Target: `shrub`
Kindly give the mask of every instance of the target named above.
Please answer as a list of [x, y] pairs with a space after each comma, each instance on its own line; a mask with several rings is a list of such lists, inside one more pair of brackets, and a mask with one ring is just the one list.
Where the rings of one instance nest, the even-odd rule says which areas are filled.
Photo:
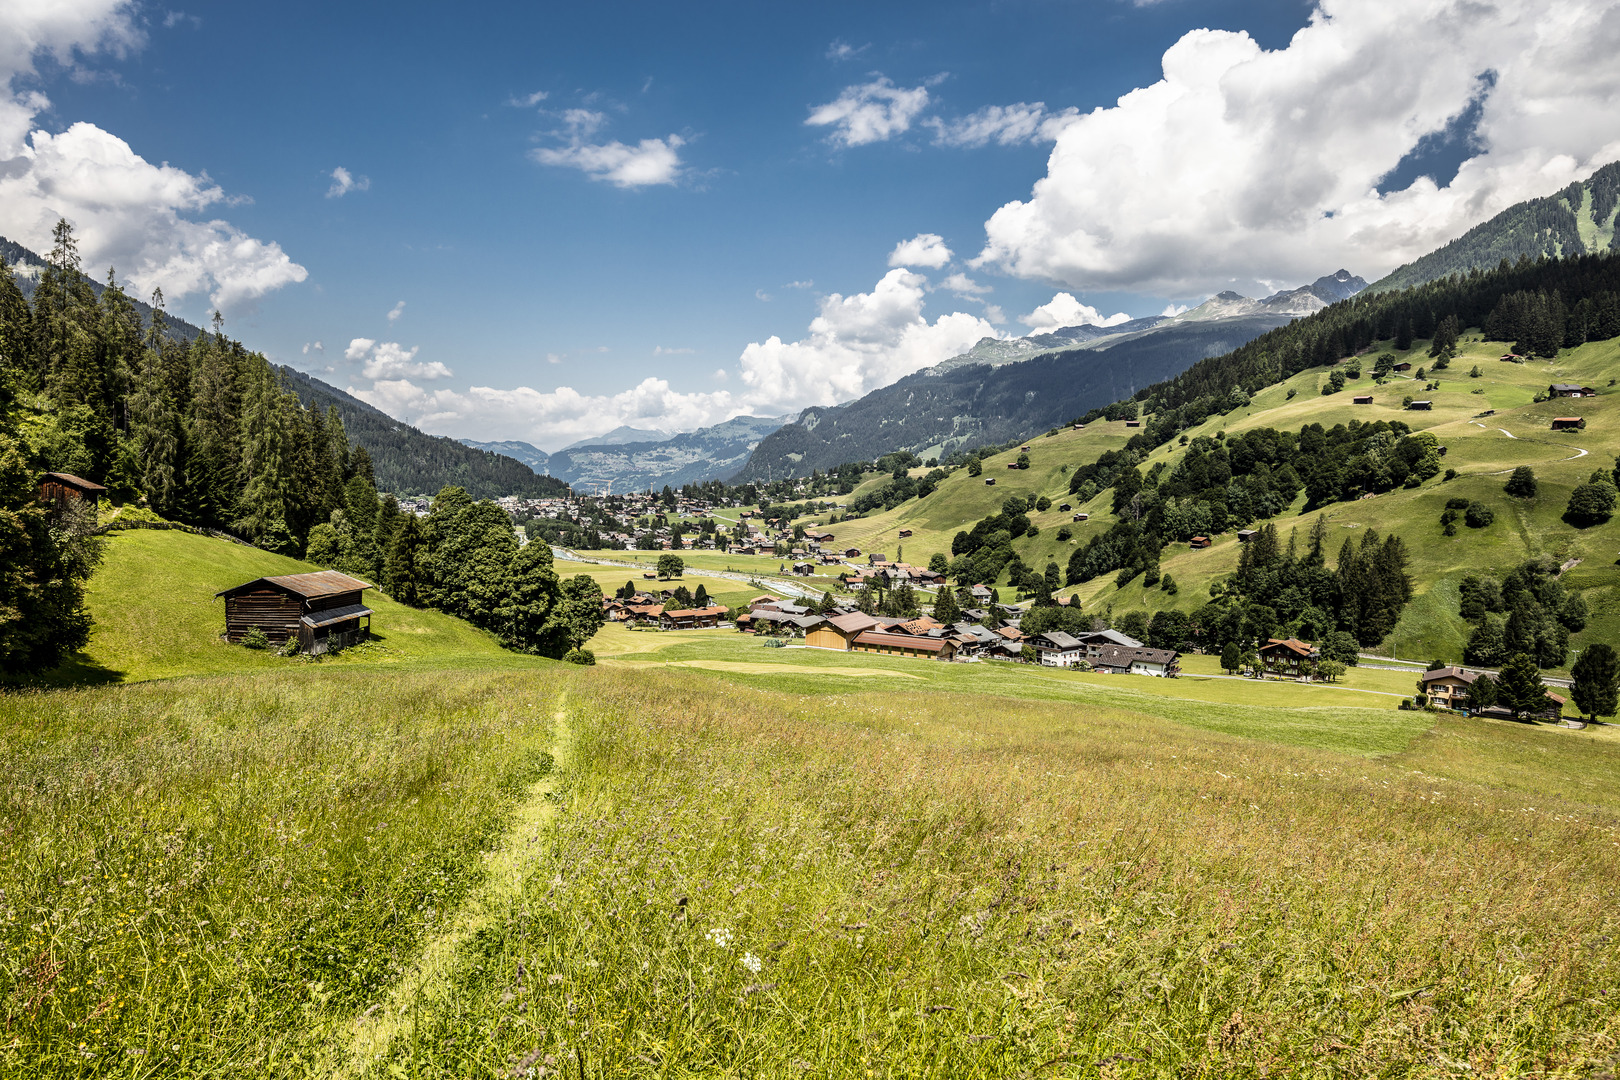
[[1482, 502], [1474, 501], [1468, 504], [1465, 514], [1465, 523], [1472, 528], [1481, 528], [1489, 526], [1494, 520], [1494, 511]]
[[1071, 539], [1073, 535], [1073, 530], [1067, 525], [1059, 527], [1056, 533], [1056, 538], [1061, 542], [1066, 542]]
[[243, 634], [239, 644], [246, 648], [256, 650], [267, 650], [270, 646], [270, 642], [266, 633], [260, 628], [254, 627]]
[[1454, 468], [1449, 468], [1444, 471], [1443, 482], [1453, 480], [1459, 475], [1457, 470]]
[[1483, 371], [1479, 365], [1474, 365], [1471, 369], [1469, 375], [1470, 378], [1479, 378], [1483, 376]]
[[1617, 498], [1616, 490], [1611, 484], [1604, 482], [1590, 482], [1576, 487], [1570, 497], [1564, 517], [1566, 521], [1578, 527], [1588, 527], [1606, 522], [1615, 510]]
[[596, 659], [592, 651], [581, 648], [573, 648], [563, 655], [563, 661], [584, 666], [595, 666]]
[[1466, 510], [1470, 504], [1470, 500], [1464, 497], [1452, 497], [1446, 501], [1445, 508], [1449, 510]]
[[1052, 504], [1049, 497], [1042, 495], [1036, 501], [1035, 506], [1036, 512], [1045, 512], [1050, 509]]
[[1179, 591], [1179, 587], [1172, 575], [1165, 574], [1160, 577], [1159, 586], [1162, 591], [1169, 595], [1176, 595]]
[[1531, 467], [1527, 465], [1521, 465], [1515, 469], [1504, 487], [1505, 492], [1511, 496], [1522, 498], [1533, 498], [1537, 493], [1538, 487], [1536, 478]]

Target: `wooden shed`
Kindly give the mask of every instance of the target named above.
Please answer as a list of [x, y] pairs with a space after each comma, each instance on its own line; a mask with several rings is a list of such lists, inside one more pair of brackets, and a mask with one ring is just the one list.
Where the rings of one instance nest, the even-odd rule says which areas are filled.
[[264, 632], [268, 639], [279, 646], [296, 637], [302, 652], [318, 655], [369, 639], [371, 611], [362, 601], [362, 592], [375, 586], [337, 571], [323, 571], [311, 573], [259, 578], [215, 594], [226, 601], [226, 640], [237, 644], [245, 633], [256, 628]]
[[108, 493], [106, 487], [70, 474], [57, 472], [47, 472], [41, 480], [41, 501], [51, 502], [60, 507], [69, 499], [88, 499], [93, 503]]
[[1372, 405], [1374, 400], [1372, 395], [1358, 395], [1352, 397], [1352, 403], [1356, 405]]
[[1586, 426], [1582, 417], [1559, 417], [1552, 420], [1551, 425], [1551, 430], [1580, 430]]

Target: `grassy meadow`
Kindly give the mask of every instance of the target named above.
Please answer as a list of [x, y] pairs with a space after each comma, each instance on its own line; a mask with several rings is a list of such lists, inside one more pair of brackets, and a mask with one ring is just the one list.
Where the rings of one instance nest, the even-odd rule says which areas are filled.
[[[1606, 729], [1579, 732], [1369, 709], [1298, 708], [1331, 722], [1223, 731], [1217, 704], [1173, 703], [1129, 687], [1056, 686], [1015, 697], [1007, 681], [979, 683], [900, 678], [711, 670], [671, 664], [677, 646], [581, 668], [539, 661], [529, 670], [302, 668], [5, 696], [0, 848], [0, 1074], [37, 1077], [936, 1076], [1584, 1076], [1616, 1056], [1620, 861], [1620, 742]], [[851, 657], [754, 648], [803, 668]]]
[[[1570, 492], [1596, 469], [1611, 470], [1620, 451], [1620, 396], [1609, 384], [1620, 372], [1620, 341], [1598, 342], [1563, 352], [1555, 361], [1500, 362], [1507, 345], [1477, 340], [1475, 335], [1445, 371], [1433, 373], [1441, 388], [1425, 392], [1424, 383], [1401, 375], [1374, 387], [1370, 355], [1362, 358], [1363, 375], [1332, 396], [1320, 394], [1331, 368], [1313, 368], [1255, 394], [1250, 405], [1187, 432], [1189, 437], [1268, 426], [1291, 430], [1312, 422], [1328, 427], [1353, 420], [1400, 420], [1416, 430], [1431, 430], [1448, 449], [1443, 464], [1460, 475], [1324, 509], [1335, 547], [1371, 528], [1406, 539], [1418, 592], [1383, 650], [1406, 658], [1459, 660], [1468, 629], [1456, 611], [1456, 585], [1465, 574], [1489, 568], [1500, 572], [1536, 554], [1581, 560], [1565, 580], [1584, 591], [1592, 615], [1587, 630], [1572, 637], [1572, 647], [1620, 639], [1620, 582], [1614, 524], [1578, 529], [1561, 520]], [[962, 469], [943, 480], [934, 494], [883, 512], [829, 526], [839, 545], [894, 554], [902, 545], [907, 561], [924, 564], [934, 552], [949, 552], [952, 536], [999, 508], [1008, 495], [1047, 495], [1053, 509], [1029, 515], [1041, 533], [1014, 543], [1025, 564], [1040, 567], [1053, 560], [1063, 567], [1074, 548], [1112, 525], [1110, 491], [1082, 505], [1066, 493], [1072, 467], [1124, 446], [1133, 431], [1120, 422], [1096, 422], [1080, 432], [1066, 430], [1029, 439], [1030, 469], [1008, 469], [1019, 448], [985, 459], [983, 478], [972, 478]], [[1097, 612], [1196, 608], [1207, 602], [1209, 584], [1235, 570], [1239, 551], [1234, 532], [1202, 551], [1167, 548], [1160, 567], [1181, 586], [1176, 596], [1142, 588], [1140, 577], [1119, 590], [1109, 575], [1064, 590]], [[1446, 501], [1454, 496], [1481, 500], [1497, 511], [1494, 525], [1444, 538], [1439, 520]], [[1502, 491], [1508, 472], [1523, 463], [1533, 466], [1541, 489], [1531, 501], [1511, 498]], [[1553, 382], [1578, 382], [1603, 391], [1595, 398], [1535, 403], [1533, 397]], [[1307, 531], [1318, 512], [1304, 513], [1304, 495], [1274, 521], [1280, 532]], [[1372, 353], [1391, 351], [1415, 366], [1433, 366], [1424, 341], [1403, 352], [1382, 343]], [[1551, 432], [1551, 417], [1573, 413], [1587, 418], [1585, 431]], [[1163, 460], [1173, 467], [1184, 451], [1173, 443], [1152, 452], [1143, 468]], [[1433, 400], [1433, 411], [1416, 413], [1402, 407], [1406, 395]], [[1081, 524], [1057, 507], [1067, 501], [1091, 517]], [[1353, 405], [1353, 395], [1373, 395], [1371, 406]], [[1056, 539], [1063, 525], [1073, 530], [1069, 541]]]

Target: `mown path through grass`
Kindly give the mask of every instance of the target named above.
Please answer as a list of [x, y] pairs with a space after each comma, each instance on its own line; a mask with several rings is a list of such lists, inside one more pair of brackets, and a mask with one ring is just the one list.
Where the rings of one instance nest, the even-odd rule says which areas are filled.
[[554, 818], [558, 779], [567, 757], [569, 738], [567, 691], [559, 693], [553, 717], [555, 728], [551, 770], [531, 785], [512, 814], [512, 822], [503, 843], [487, 856], [487, 870], [482, 886], [468, 898], [443, 932], [426, 943], [417, 962], [399, 979], [385, 1001], [371, 1007], [349, 1024], [345, 1045], [334, 1048], [333, 1058], [321, 1073], [340, 1080], [363, 1075], [384, 1058], [395, 1041], [410, 1032], [421, 1010], [446, 1003], [452, 991], [451, 977], [462, 949], [475, 935], [491, 926], [521, 893], [525, 882], [545, 853], [545, 836]]

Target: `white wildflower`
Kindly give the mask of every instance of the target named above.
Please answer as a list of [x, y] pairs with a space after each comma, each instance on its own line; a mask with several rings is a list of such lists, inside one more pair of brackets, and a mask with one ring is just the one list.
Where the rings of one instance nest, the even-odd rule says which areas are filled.
[[757, 974], [761, 970], [762, 964], [761, 959], [750, 952], [746, 952], [741, 959], [742, 965], [751, 973]]
[[720, 948], [729, 948], [734, 938], [733, 932], [725, 928], [711, 928], [705, 935], [714, 945]]

